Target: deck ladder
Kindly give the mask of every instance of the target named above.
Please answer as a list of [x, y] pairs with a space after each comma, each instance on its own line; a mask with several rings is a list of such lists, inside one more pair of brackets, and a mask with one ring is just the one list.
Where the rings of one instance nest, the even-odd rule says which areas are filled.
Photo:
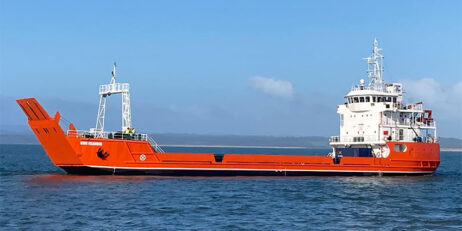
[[158, 153], [164, 153], [164, 152], [160, 146], [155, 142], [153, 138], [149, 137], [148, 136], [148, 140], [152, 148]]

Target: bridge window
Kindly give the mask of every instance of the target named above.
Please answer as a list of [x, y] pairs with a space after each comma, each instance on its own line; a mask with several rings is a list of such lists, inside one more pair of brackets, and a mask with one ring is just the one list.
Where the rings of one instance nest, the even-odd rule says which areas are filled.
[[370, 97], [368, 96], [369, 97], [365, 97], [365, 101], [368, 102], [370, 102]]
[[358, 97], [354, 97], [354, 103], [358, 103], [359, 101], [358, 102]]
[[376, 101], [376, 97], [374, 95], [373, 100], [374, 104]]
[[[364, 137], [353, 137], [353, 142], [364, 142]], [[358, 133], [359, 135], [359, 130]]]
[[396, 103], [397, 102], [397, 98], [395, 97], [393, 97], [393, 103]]
[[360, 97], [360, 102], [364, 102], [364, 97]]
[[404, 152], [408, 149], [407, 148], [405, 144], [395, 144], [394, 147], [394, 151], [399, 152]]

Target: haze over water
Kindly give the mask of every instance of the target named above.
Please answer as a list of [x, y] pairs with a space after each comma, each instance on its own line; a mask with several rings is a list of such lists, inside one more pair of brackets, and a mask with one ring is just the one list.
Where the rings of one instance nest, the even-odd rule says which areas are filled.
[[[145, 176], [74, 176], [65, 174], [51, 163], [41, 147], [37, 145], [0, 145], [0, 230], [30, 229], [41, 230], [109, 230], [119, 229], [166, 230], [320, 230], [328, 229], [393, 230], [409, 229], [456, 230], [462, 229], [462, 152], [442, 152], [440, 166], [435, 174], [430, 176], [368, 177], [167, 177]], [[165, 147], [166, 151], [179, 151], [186, 150], [215, 152], [303, 154], [326, 153], [330, 150], [295, 149], [223, 148], [201, 148]]]

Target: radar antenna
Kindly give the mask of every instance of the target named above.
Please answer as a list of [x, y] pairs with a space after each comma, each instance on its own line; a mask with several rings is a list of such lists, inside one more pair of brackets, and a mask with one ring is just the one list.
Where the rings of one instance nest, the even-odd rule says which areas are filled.
[[368, 69], [367, 71], [369, 79], [370, 77], [369, 88], [371, 89], [379, 91], [384, 91], [384, 87], [383, 74], [384, 71], [383, 66], [383, 60], [384, 56], [380, 53], [379, 53], [382, 49], [378, 47], [378, 42], [376, 38], [374, 40], [374, 46], [371, 57], [363, 58], [363, 59], [367, 60], [368, 65]]
[[122, 131], [124, 131], [128, 128], [132, 128], [131, 125], [131, 113], [130, 104], [129, 83], [116, 83], [116, 64], [114, 61], [111, 80], [109, 84], [100, 85], [99, 90], [100, 100], [98, 108], [98, 112], [97, 117], [96, 126], [93, 130], [95, 137], [100, 138], [104, 138], [104, 125], [106, 104], [107, 96], [110, 96], [112, 94], [122, 94]]

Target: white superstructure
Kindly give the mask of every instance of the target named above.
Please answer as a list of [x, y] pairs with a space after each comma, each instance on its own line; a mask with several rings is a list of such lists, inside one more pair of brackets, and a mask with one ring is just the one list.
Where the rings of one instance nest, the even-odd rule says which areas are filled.
[[372, 156], [386, 158], [390, 151], [385, 143], [388, 141], [411, 142], [437, 142], [435, 122], [431, 116], [431, 110], [424, 110], [421, 102], [406, 105], [403, 98], [403, 86], [399, 83], [385, 83], [383, 79], [383, 56], [380, 52], [381, 50], [378, 46], [378, 42], [375, 38], [373, 51], [371, 56], [367, 58], [369, 83], [365, 83], [364, 79], [361, 79], [359, 85], [354, 86], [352, 90], [345, 96], [346, 101], [343, 105], [338, 105], [337, 112], [340, 116], [340, 136], [331, 137], [330, 144], [334, 149], [333, 156], [341, 154], [341, 150], [345, 150], [349, 148], [364, 149], [369, 149]]

